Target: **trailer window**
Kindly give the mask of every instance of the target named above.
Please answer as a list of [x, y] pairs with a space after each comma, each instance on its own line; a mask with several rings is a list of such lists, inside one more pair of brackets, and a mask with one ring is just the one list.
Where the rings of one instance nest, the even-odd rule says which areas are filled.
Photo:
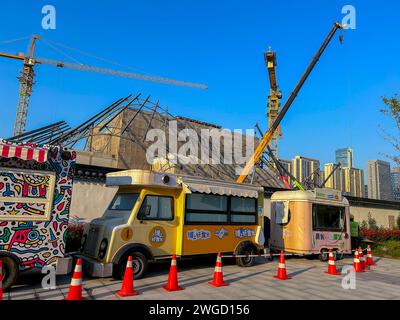
[[319, 231], [340, 231], [344, 229], [344, 218], [345, 208], [338, 206], [333, 206], [317, 204], [313, 204], [312, 208], [313, 212], [313, 229]]
[[173, 214], [173, 197], [163, 196], [153, 196], [148, 195], [145, 198], [140, 209], [138, 216], [139, 220], [173, 220], [174, 215]]
[[132, 210], [134, 205], [136, 202], [139, 195], [138, 193], [119, 193], [121, 194], [116, 194], [109, 207], [108, 210], [131, 211]]
[[290, 217], [289, 202], [285, 201], [276, 201], [278, 202], [273, 202], [273, 208], [275, 215], [275, 223], [280, 225], [287, 224], [290, 222]]

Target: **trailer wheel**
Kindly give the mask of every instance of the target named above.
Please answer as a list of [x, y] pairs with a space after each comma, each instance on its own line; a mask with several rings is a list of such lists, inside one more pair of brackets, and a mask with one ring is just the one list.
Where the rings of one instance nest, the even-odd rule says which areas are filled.
[[[236, 258], [236, 264], [241, 267], [249, 267], [254, 265], [255, 261], [255, 257], [238, 257], [240, 258]], [[253, 246], [247, 245], [239, 249], [237, 253], [239, 255], [254, 255], [256, 252]]]
[[319, 254], [319, 258], [321, 262], [325, 262], [328, 261], [329, 255], [329, 253], [327, 249], [321, 249], [321, 253]]
[[140, 279], [146, 274], [148, 266], [148, 260], [145, 255], [140, 252], [130, 252], [122, 257], [118, 263], [118, 264], [114, 265], [113, 272], [113, 277], [117, 279], [123, 279], [126, 267], [127, 261], [129, 256], [132, 256], [133, 260], [133, 264], [134, 278], [136, 279]]
[[6, 292], [10, 289], [12, 285], [14, 285], [18, 277], [19, 270], [18, 265], [12, 258], [3, 256], [4, 257], [0, 257], [0, 259], [2, 262], [2, 269], [3, 279], [2, 283], [3, 289]]

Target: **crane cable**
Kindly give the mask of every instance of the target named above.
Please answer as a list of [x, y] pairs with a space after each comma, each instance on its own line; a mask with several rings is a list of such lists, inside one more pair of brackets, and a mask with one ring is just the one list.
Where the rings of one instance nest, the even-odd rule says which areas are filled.
[[66, 45], [59, 42], [56, 42], [46, 38], [41, 37], [42, 41], [43, 39], [47, 41], [47, 43], [50, 43], [54, 46], [62, 47], [69, 50], [74, 51], [82, 55], [102, 61], [111, 64], [121, 67], [129, 69], [135, 72], [139, 72], [145, 75], [150, 76], [155, 76], [154, 74], [150, 74], [142, 70], [133, 68], [133, 67], [122, 64], [115, 61], [100, 57], [90, 53]]
[[41, 41], [55, 51], [58, 52], [66, 57], [70, 59], [76, 63], [80, 65], [84, 65], [81, 62], [70, 55], [66, 53], [60, 49], [50, 43], [46, 40], [42, 38]]

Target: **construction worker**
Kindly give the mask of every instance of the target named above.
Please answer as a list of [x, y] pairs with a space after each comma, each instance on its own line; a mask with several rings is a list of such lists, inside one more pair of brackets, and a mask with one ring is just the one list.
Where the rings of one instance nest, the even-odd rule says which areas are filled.
[[360, 229], [359, 224], [355, 221], [354, 220], [354, 216], [352, 215], [350, 215], [350, 222], [351, 240], [351, 248], [354, 249], [358, 248], [358, 247], [360, 243], [360, 238], [359, 233], [360, 235]]

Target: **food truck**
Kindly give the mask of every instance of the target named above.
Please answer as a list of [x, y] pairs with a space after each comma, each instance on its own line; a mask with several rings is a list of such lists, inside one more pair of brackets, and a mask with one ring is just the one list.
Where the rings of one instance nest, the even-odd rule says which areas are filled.
[[106, 186], [118, 186], [118, 191], [101, 218], [95, 219], [86, 225], [82, 239], [81, 256], [84, 260], [87, 272], [93, 276], [103, 277], [112, 276], [122, 278], [128, 256], [132, 256], [135, 278], [140, 278], [145, 274], [149, 263], [161, 259], [170, 259], [174, 253], [179, 257], [194, 256], [220, 253], [234, 253], [248, 256], [237, 258], [237, 263], [241, 266], [251, 266], [254, 262], [254, 257], [248, 257], [263, 249], [264, 240], [263, 229], [263, 189], [255, 186], [166, 173], [143, 170], [129, 170], [106, 174]]
[[15, 143], [0, 139], [0, 259], [3, 263], [3, 288], [8, 289], [14, 284], [18, 276], [19, 272], [34, 268], [42, 268], [46, 266], [55, 266], [58, 274], [69, 273], [71, 265], [71, 258], [64, 257], [65, 249], [65, 239], [68, 223], [72, 192], [72, 174], [76, 156], [75, 152], [52, 146], [43, 146], [27, 143]]
[[315, 190], [309, 191], [279, 191], [272, 194], [271, 199], [271, 230], [270, 249], [273, 251], [283, 250], [290, 253], [310, 256], [318, 254], [323, 262], [329, 258], [327, 253], [330, 247], [334, 252], [335, 256], [351, 253], [349, 202], [344, 198], [339, 190], [324, 188], [316, 188]]

